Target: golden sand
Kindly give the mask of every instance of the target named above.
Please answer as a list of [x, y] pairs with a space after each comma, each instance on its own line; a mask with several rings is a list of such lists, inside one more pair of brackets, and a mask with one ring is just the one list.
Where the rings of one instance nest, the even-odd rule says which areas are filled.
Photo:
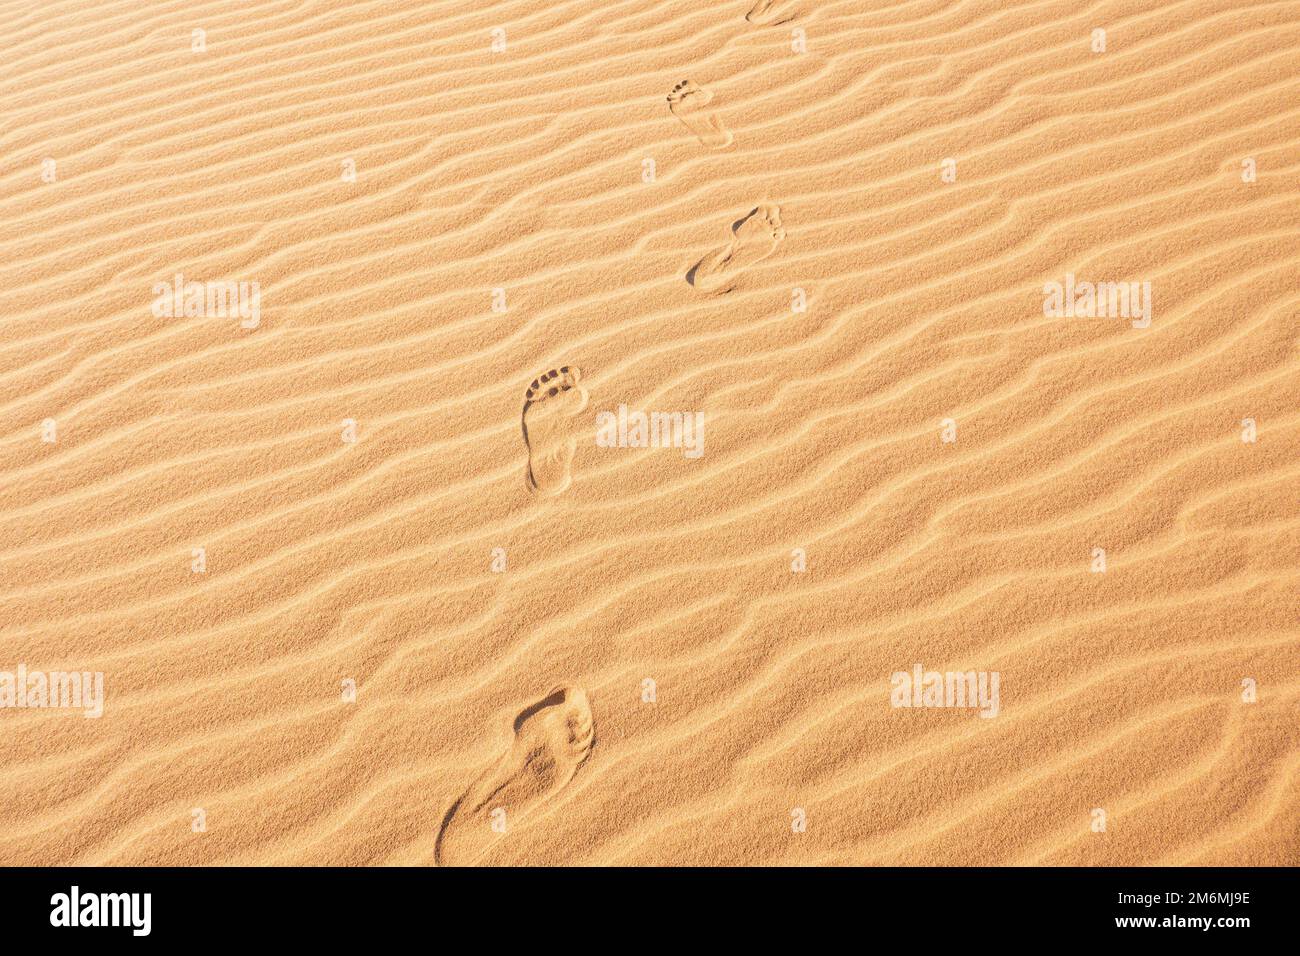
[[[1300, 4], [1184, 2], [530, 0], [472, 3], [420, 0], [4, 0], [0, 19], [0, 671], [103, 673], [103, 716], [0, 700], [0, 863], [12, 864], [1130, 864], [1300, 863], [1300, 80]], [[916, 668], [999, 676], [997, 716], [969, 707], [895, 707], [893, 677]], [[1046, 287], [1122, 281], [1130, 314], [1045, 314]], [[637, 434], [637, 413], [657, 413], [668, 430]], [[224, 282], [245, 311], [215, 312]]]

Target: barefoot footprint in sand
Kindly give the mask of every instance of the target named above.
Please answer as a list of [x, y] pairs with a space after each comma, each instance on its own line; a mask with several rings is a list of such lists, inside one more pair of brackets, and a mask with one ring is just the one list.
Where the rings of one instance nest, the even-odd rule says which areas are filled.
[[780, 220], [779, 207], [773, 204], [762, 204], [731, 226], [735, 239], [729, 246], [705, 257], [687, 273], [687, 282], [705, 292], [729, 290], [744, 269], [769, 256], [784, 238], [785, 234]]
[[746, 16], [746, 20], [752, 23], [764, 25], [784, 23], [793, 18], [794, 12], [794, 3], [787, 0], [758, 0]]
[[714, 112], [706, 109], [712, 98], [712, 93], [687, 80], [677, 84], [667, 97], [670, 110], [700, 141], [706, 147], [712, 149], [723, 149], [732, 143], [732, 133], [723, 125]]
[[577, 367], [564, 366], [547, 372], [535, 379], [527, 391], [522, 417], [523, 437], [528, 450], [527, 484], [533, 492], [543, 495], [555, 495], [564, 491], [571, 482], [571, 466], [576, 447], [573, 420], [587, 406], [588, 394], [579, 384], [582, 372]]
[[492, 848], [493, 844], [569, 781], [589, 755], [594, 742], [593, 720], [586, 694], [581, 688], [560, 687], [538, 702], [523, 710], [514, 721], [515, 738], [512, 747], [498, 762], [481, 775], [445, 814], [435, 845], [435, 862], [441, 865], [470, 865]]

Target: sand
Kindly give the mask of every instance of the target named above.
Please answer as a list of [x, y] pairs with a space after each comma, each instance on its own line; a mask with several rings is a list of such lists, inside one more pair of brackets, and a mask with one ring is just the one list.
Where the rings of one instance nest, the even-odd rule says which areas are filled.
[[[6, 0], [0, 15], [0, 666], [1, 775], [0, 864], [1294, 864], [1300, 861], [1300, 187], [1300, 4], [1241, 2], [926, 2], [235, 0]], [[981, 706], [907, 686], [915, 672], [966, 673], [991, 695]], [[79, 709], [66, 688], [43, 706], [32, 672], [89, 674]], [[103, 674], [102, 715], [89, 718], [94, 674]]]

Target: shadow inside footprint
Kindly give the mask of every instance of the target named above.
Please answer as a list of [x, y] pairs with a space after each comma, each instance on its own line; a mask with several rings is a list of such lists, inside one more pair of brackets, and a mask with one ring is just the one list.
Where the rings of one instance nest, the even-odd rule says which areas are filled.
[[732, 143], [734, 137], [715, 113], [707, 108], [712, 100], [712, 94], [688, 79], [677, 84], [667, 97], [670, 110], [697, 138], [706, 148], [717, 150], [724, 149]]
[[442, 820], [435, 843], [434, 858], [438, 865], [470, 865], [483, 856], [502, 835], [571, 780], [579, 767], [586, 761], [595, 742], [594, 727], [586, 691], [572, 686], [556, 688], [544, 698], [522, 710], [513, 723], [515, 738], [509, 751], [472, 783], [465, 793], [452, 804]]
[[791, 21], [795, 16], [795, 4], [789, 0], [758, 0], [746, 16], [746, 20], [757, 25], [778, 25]]
[[706, 292], [729, 292], [739, 278], [744, 269], [768, 257], [784, 239], [785, 233], [781, 222], [779, 207], [774, 204], [765, 203], [756, 207], [748, 214], [732, 224], [733, 241], [726, 248], [706, 256], [687, 271], [686, 280], [691, 286]]
[[573, 366], [562, 366], [546, 372], [533, 381], [526, 394], [521, 420], [523, 438], [528, 452], [527, 483], [530, 490], [542, 496], [556, 495], [566, 490], [571, 481], [571, 466], [576, 448], [576, 438], [573, 420], [587, 406], [588, 394], [580, 384], [581, 370]]

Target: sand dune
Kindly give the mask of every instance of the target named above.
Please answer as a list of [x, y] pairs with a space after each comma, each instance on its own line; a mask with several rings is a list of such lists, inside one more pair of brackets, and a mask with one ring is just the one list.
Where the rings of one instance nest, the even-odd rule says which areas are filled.
[[378, 2], [6, 0], [0, 11], [0, 707], [9, 798], [0, 804], [0, 862], [7, 864], [1300, 864], [1300, 79], [1300, 4], [833, 0]]

